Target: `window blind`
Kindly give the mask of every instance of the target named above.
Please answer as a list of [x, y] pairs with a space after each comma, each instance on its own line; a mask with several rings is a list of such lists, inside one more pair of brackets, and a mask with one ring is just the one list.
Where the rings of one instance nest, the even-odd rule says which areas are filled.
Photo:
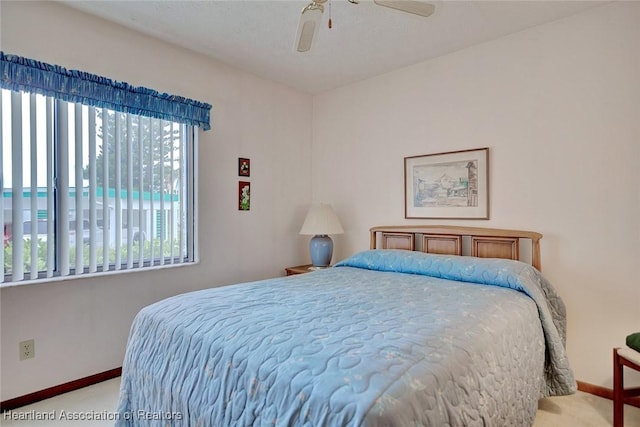
[[0, 253], [0, 282], [10, 282], [175, 264], [195, 261], [196, 245], [195, 213], [197, 133], [199, 127], [209, 129], [209, 104], [133, 86], [101, 77], [0, 52], [0, 167], [0, 221], [4, 226], [3, 249]]

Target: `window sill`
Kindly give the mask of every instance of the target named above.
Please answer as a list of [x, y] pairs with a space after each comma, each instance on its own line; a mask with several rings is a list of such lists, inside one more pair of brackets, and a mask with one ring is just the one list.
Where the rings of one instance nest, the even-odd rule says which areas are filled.
[[0, 289], [4, 289], [21, 286], [39, 285], [48, 283], [82, 279], [88, 279], [92, 278], [126, 274], [131, 274], [141, 272], [146, 272], [176, 268], [182, 268], [199, 264], [199, 260], [196, 261], [171, 264], [167, 264], [159, 266], [145, 267], [133, 269], [113, 270], [105, 272], [87, 273], [83, 273], [78, 275], [60, 276], [48, 278], [42, 278], [31, 280], [23, 280], [19, 282], [6, 282], [0, 283]]

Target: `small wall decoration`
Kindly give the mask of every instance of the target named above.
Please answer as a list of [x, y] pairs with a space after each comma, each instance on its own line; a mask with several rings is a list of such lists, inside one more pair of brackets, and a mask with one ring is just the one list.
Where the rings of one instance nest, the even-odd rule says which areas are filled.
[[246, 158], [239, 158], [238, 161], [238, 172], [239, 176], [244, 176], [249, 177], [250, 175], [250, 159]]
[[404, 157], [405, 207], [405, 218], [428, 218], [449, 219], [453, 218], [468, 219], [489, 219], [489, 148], [476, 149], [408, 157]]
[[251, 183], [246, 181], [240, 181], [238, 189], [239, 199], [239, 210], [244, 211], [250, 211], [250, 187]]

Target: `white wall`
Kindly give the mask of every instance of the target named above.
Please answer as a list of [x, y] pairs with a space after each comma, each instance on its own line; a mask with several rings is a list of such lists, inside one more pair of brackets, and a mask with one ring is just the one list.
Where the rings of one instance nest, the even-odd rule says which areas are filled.
[[[612, 380], [612, 346], [623, 344], [627, 334], [640, 330], [640, 186], [640, 2], [614, 4], [590, 10], [577, 16], [541, 26], [314, 97], [312, 155], [313, 199], [333, 203], [346, 231], [336, 242], [338, 258], [367, 247], [369, 226], [410, 223], [456, 223], [468, 225], [526, 229], [542, 232], [542, 264], [545, 275], [552, 281], [568, 307], [568, 353], [578, 380], [611, 388]], [[490, 146], [491, 220], [485, 221], [404, 220], [403, 157]]]
[[[3, 1], [1, 5], [0, 44], [3, 51], [101, 75], [118, 80], [212, 103], [212, 131], [200, 133], [199, 177], [200, 265], [167, 270], [8, 288], [0, 290], [1, 352], [0, 400], [5, 400], [121, 366], [125, 343], [133, 316], [142, 307], [170, 295], [217, 285], [283, 275], [283, 267], [304, 263], [307, 257], [306, 238], [297, 235], [310, 201], [311, 96], [256, 77], [199, 55], [84, 14], [57, 3], [13, 2]], [[252, 203], [250, 212], [237, 211], [237, 157], [249, 157], [251, 161]], [[18, 361], [18, 342], [35, 338], [36, 358], [22, 362]]]

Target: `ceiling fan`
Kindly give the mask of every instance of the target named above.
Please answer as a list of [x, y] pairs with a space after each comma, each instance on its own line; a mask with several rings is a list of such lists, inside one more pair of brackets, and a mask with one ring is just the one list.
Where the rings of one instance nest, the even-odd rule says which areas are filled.
[[[297, 31], [294, 49], [298, 52], [306, 52], [310, 50], [324, 9], [324, 5], [328, 0], [312, 0], [302, 11]], [[421, 0], [374, 0], [375, 4], [422, 16], [427, 17], [433, 14], [435, 10], [435, 6], [431, 3]], [[353, 4], [359, 4], [359, 0], [347, 0]], [[329, 19], [329, 28], [331, 28], [331, 19]]]

